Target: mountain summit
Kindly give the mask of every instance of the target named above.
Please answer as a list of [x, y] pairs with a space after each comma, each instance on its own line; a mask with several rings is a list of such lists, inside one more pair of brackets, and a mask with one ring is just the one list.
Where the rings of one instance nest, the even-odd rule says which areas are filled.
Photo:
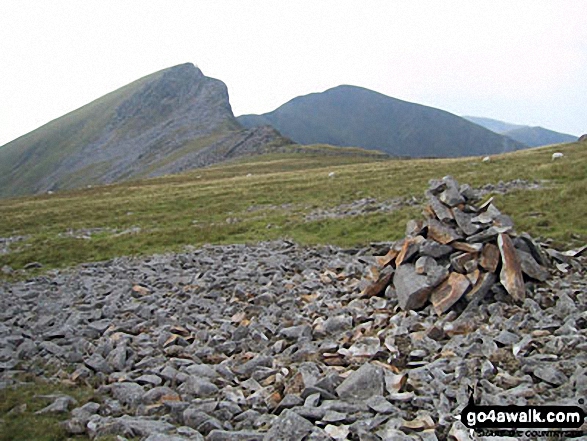
[[451, 157], [500, 153], [527, 147], [522, 144], [497, 134], [445, 111], [393, 98], [368, 89], [347, 85], [343, 85], [325, 91], [295, 98], [273, 111], [262, 115], [244, 115], [237, 118], [246, 127], [254, 127], [269, 124], [285, 136], [300, 144], [325, 143], [338, 146], [354, 146], [383, 151], [394, 156], [425, 157]]
[[31, 132], [0, 148], [0, 196], [12, 196], [80, 187], [90, 184], [100, 184], [172, 173], [206, 165], [244, 154], [259, 153], [274, 146], [290, 143], [271, 128], [244, 129], [235, 118], [229, 103], [227, 88], [222, 81], [204, 76], [200, 69], [189, 63], [169, 68], [149, 75], [110, 93]]

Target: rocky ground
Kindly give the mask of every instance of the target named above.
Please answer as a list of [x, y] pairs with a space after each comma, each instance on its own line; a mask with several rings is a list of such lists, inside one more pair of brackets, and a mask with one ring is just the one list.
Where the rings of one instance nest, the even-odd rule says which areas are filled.
[[[41, 413], [68, 413], [65, 429], [72, 435], [139, 437], [151, 441], [194, 439], [219, 441], [288, 440], [468, 440], [474, 437], [458, 419], [473, 394], [477, 405], [583, 405], [587, 392], [587, 290], [586, 247], [564, 253], [542, 246], [528, 235], [514, 232], [512, 220], [489, 201], [477, 206], [476, 201], [487, 192], [507, 191], [526, 182], [475, 190], [447, 177], [430, 183], [424, 220], [407, 222], [406, 238], [394, 243], [379, 243], [362, 249], [310, 248], [283, 241], [256, 244], [191, 248], [180, 254], [158, 255], [140, 259], [122, 258], [49, 273], [31, 280], [0, 284], [0, 388], [18, 386], [20, 372], [32, 373], [42, 380], [91, 385], [101, 399], [81, 405], [69, 396], [57, 396]], [[360, 211], [370, 205], [369, 201], [347, 209]]]
[[375, 277], [373, 255], [383, 254], [390, 244], [361, 249], [306, 248], [282, 241], [255, 245], [213, 246], [141, 259], [120, 258], [104, 263], [88, 264], [18, 283], [4, 283], [0, 288], [0, 365], [3, 388], [17, 383], [18, 372], [32, 371], [41, 379], [50, 376], [61, 381], [92, 384], [104, 399], [78, 407], [69, 397], [59, 397], [46, 411], [71, 412], [66, 426], [69, 433], [85, 433], [93, 437], [110, 434], [154, 440], [204, 439], [209, 440], [400, 440], [470, 439], [468, 433], [456, 417], [468, 402], [468, 386], [474, 387], [479, 404], [575, 404], [587, 395], [587, 283], [584, 257], [576, 258], [565, 274], [554, 268], [551, 280], [533, 287], [520, 305], [498, 290], [490, 293], [475, 309], [464, 315], [457, 309], [438, 317], [431, 304], [418, 311], [402, 311], [389, 293], [367, 298], [362, 293]]

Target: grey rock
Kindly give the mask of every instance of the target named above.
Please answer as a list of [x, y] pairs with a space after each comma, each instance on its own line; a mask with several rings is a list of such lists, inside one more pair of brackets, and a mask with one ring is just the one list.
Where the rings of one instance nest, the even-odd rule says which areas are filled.
[[122, 404], [126, 406], [134, 406], [140, 403], [145, 392], [144, 388], [137, 383], [129, 382], [122, 382], [120, 383], [114, 383], [111, 387], [112, 394], [114, 398]]
[[546, 269], [539, 265], [531, 254], [521, 250], [517, 250], [517, 254], [520, 261], [522, 272], [534, 279], [543, 282], [547, 280], [550, 276], [549, 272]]
[[197, 397], [208, 397], [213, 395], [218, 392], [218, 387], [213, 383], [204, 378], [199, 377], [191, 375], [187, 379], [179, 388], [180, 393], [193, 395]]
[[146, 392], [142, 397], [142, 402], [146, 404], [152, 404], [157, 402], [174, 401], [179, 401], [179, 396], [177, 392], [170, 388], [166, 386], [158, 386], [160, 387], [155, 387]]
[[336, 392], [341, 399], [360, 399], [365, 400], [375, 395], [383, 395], [384, 389], [384, 379], [382, 369], [370, 363], [365, 363], [357, 370], [350, 375], [336, 388]]
[[479, 231], [479, 227], [472, 222], [474, 215], [469, 213], [465, 213], [459, 209], [455, 207], [453, 211], [454, 218], [458, 226], [463, 232], [465, 235], [469, 236], [475, 234]]
[[51, 404], [44, 408], [34, 413], [38, 415], [49, 414], [58, 414], [67, 413], [70, 407], [78, 403], [75, 399], [69, 396], [60, 396], [55, 399]]
[[312, 338], [312, 328], [308, 325], [296, 325], [298, 326], [293, 326], [281, 329], [278, 334], [289, 339]]
[[288, 409], [281, 413], [281, 414], [264, 436], [263, 441], [302, 441], [307, 435], [313, 431], [314, 425], [303, 417], [291, 410]]
[[106, 374], [112, 373], [112, 369], [105, 359], [99, 353], [95, 353], [91, 355], [91, 356], [84, 360], [85, 365], [94, 371]]
[[162, 384], [163, 381], [160, 376], [147, 374], [146, 375], [142, 375], [133, 381], [140, 385], [158, 386]]
[[216, 429], [211, 431], [208, 435], [206, 439], [208, 441], [259, 441], [263, 440], [264, 433], [255, 431], [234, 431], [218, 430]]
[[551, 366], [547, 365], [542, 365], [534, 369], [534, 375], [539, 378], [555, 386], [559, 386], [567, 382], [568, 380], [567, 376], [555, 368]]
[[351, 328], [353, 321], [352, 316], [348, 315], [339, 315], [333, 316], [328, 318], [324, 323], [324, 328], [326, 333], [329, 334], [337, 333]]
[[427, 301], [432, 288], [428, 282], [427, 277], [417, 273], [413, 264], [406, 264], [398, 267], [394, 277], [394, 284], [398, 299], [398, 303], [401, 308], [405, 310], [417, 309], [423, 306]]
[[163, 434], [170, 433], [175, 427], [171, 424], [163, 421], [140, 417], [134, 417], [126, 415], [117, 418], [107, 417], [101, 417], [95, 414], [87, 424], [87, 432], [91, 439], [112, 435], [120, 435], [126, 437], [145, 437], [155, 433], [159, 433]]
[[366, 404], [373, 410], [378, 413], [383, 414], [391, 413], [397, 409], [392, 404], [381, 395], [375, 395], [366, 400]]
[[241, 365], [233, 367], [233, 370], [237, 373], [242, 375], [249, 376], [259, 367], [272, 367], [273, 363], [273, 358], [269, 356], [261, 355], [256, 357]]
[[426, 240], [421, 243], [419, 251], [421, 255], [425, 256], [429, 256], [435, 259], [438, 259], [448, 255], [454, 250], [450, 245], [444, 245], [436, 242], [432, 240]]
[[195, 437], [189, 437], [189, 438], [181, 436], [163, 434], [159, 433], [153, 433], [143, 440], [145, 441], [179, 441], [198, 440], [205, 441], [201, 434], [199, 438]]

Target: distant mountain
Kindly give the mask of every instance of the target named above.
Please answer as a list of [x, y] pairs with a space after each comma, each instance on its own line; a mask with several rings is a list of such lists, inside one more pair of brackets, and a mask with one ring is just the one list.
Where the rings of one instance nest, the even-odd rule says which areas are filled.
[[110, 183], [133, 178], [149, 177], [172, 173], [210, 164], [241, 155], [261, 153], [291, 143], [269, 127], [245, 129], [237, 121], [232, 112], [225, 84], [218, 80], [206, 77], [197, 67], [188, 63], [154, 73], [108, 94], [13, 141], [0, 148], [0, 197], [22, 195], [55, 190], [75, 188], [92, 184]]
[[285, 136], [300, 144], [326, 143], [337, 146], [352, 146], [380, 150], [395, 156], [422, 157], [452, 157], [500, 153], [525, 148], [523, 144], [495, 133], [448, 112], [433, 108], [400, 100], [360, 87], [345, 85], [333, 88], [321, 93], [315, 93], [295, 98], [271, 112], [261, 115], [244, 115], [237, 118], [243, 126], [251, 128], [269, 124]]
[[508, 131], [518, 129], [526, 126], [514, 124], [509, 123], [493, 119], [481, 117], [467, 116], [461, 117], [472, 122], [488, 129], [496, 133], [502, 134]]
[[512, 124], [505, 122], [488, 118], [467, 116], [462, 117], [466, 119], [490, 130], [496, 133], [501, 134], [531, 147], [563, 143], [573, 142], [577, 141], [577, 137], [572, 135], [557, 132], [543, 128], [538, 126], [534, 127], [522, 125]]

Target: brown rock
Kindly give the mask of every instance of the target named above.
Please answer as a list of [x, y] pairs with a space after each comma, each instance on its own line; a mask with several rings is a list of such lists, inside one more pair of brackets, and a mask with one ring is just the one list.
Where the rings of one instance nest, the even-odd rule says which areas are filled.
[[520, 301], [525, 298], [525, 289], [520, 262], [512, 241], [508, 235], [502, 232], [498, 237], [498, 246], [500, 251], [502, 262], [502, 268], [500, 274], [500, 281], [506, 290], [515, 300]]
[[451, 258], [451, 265], [454, 270], [460, 273], [465, 274], [472, 272], [477, 268], [478, 264], [478, 253], [459, 253]]
[[405, 264], [397, 268], [394, 278], [394, 284], [396, 291], [399, 306], [404, 310], [408, 310], [417, 309], [425, 305], [427, 301], [432, 287], [428, 284], [427, 276], [421, 275], [416, 273], [414, 264]]
[[391, 282], [394, 273], [394, 269], [390, 266], [386, 266], [380, 273], [377, 281], [371, 284], [363, 291], [362, 296], [365, 297], [370, 297], [377, 296], [384, 292], [387, 287]]
[[456, 242], [452, 242], [450, 246], [455, 249], [461, 251], [469, 253], [476, 253], [481, 252], [483, 248], [483, 244], [479, 243], [474, 243], [470, 244], [465, 242], [455, 241]]
[[465, 275], [454, 272], [450, 274], [449, 278], [433, 291], [430, 296], [430, 300], [434, 306], [435, 312], [439, 315], [445, 312], [461, 298], [471, 286], [469, 280]]
[[395, 260], [396, 267], [399, 267], [402, 263], [407, 262], [414, 256], [415, 256], [419, 249], [419, 244], [426, 240], [421, 236], [417, 236], [413, 238], [406, 238], [403, 245], [401, 250]]
[[477, 268], [473, 271], [465, 274], [469, 280], [472, 286], [474, 286], [477, 282], [479, 279], [481, 273], [479, 269]]
[[387, 254], [383, 256], [379, 256], [376, 258], [377, 262], [380, 266], [386, 266], [390, 264], [390, 263], [394, 261], [399, 253], [399, 251], [392, 248], [387, 252]]
[[434, 219], [430, 219], [428, 222], [428, 238], [430, 238], [441, 244], [448, 244], [452, 242], [463, 238], [457, 233], [454, 229], [449, 227]]
[[500, 255], [499, 250], [497, 246], [491, 243], [486, 243], [483, 248], [480, 259], [479, 264], [482, 268], [491, 273], [495, 273], [495, 272], [499, 263]]

